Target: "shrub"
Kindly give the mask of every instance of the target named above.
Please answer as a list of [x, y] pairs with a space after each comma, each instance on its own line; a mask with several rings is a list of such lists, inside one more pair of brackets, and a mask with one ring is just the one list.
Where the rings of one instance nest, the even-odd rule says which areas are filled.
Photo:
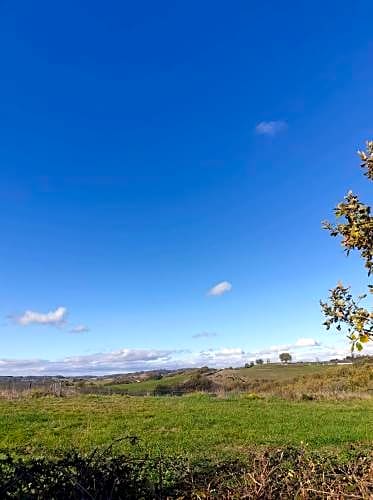
[[214, 390], [215, 386], [214, 382], [210, 379], [204, 376], [199, 373], [197, 373], [190, 378], [181, 385], [181, 388], [185, 391], [189, 392], [190, 391], [210, 391]]
[[165, 395], [172, 394], [176, 391], [178, 390], [176, 386], [174, 387], [165, 384], [159, 383], [161, 384], [157, 384], [154, 390], [154, 394], [157, 395]]
[[372, 451], [361, 448], [352, 449], [344, 455], [310, 452], [302, 448], [288, 447], [252, 451], [246, 458], [217, 461], [206, 459], [192, 462], [184, 457], [151, 458], [147, 457], [137, 459], [122, 455], [112, 455], [110, 446], [106, 451], [96, 450], [87, 456], [74, 451], [65, 454], [55, 459], [39, 458], [26, 455], [16, 457], [5, 450], [0, 457], [0, 498], [34, 500], [98, 500], [173, 499], [212, 498], [233, 500], [244, 498], [276, 500], [274, 499], [371, 498], [373, 491], [373, 485], [371, 481]]

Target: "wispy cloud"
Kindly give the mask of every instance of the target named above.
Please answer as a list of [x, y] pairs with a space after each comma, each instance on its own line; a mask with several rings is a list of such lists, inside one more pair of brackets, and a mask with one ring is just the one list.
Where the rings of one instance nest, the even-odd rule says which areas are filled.
[[285, 131], [287, 128], [287, 123], [284, 121], [263, 121], [257, 124], [255, 129], [257, 134], [264, 135], [272, 136], [276, 135], [281, 132]]
[[57, 326], [62, 325], [65, 321], [67, 314], [67, 309], [64, 307], [58, 307], [56, 310], [45, 313], [36, 312], [31, 310], [26, 310], [22, 315], [14, 317], [15, 321], [19, 324], [23, 326], [27, 326], [32, 324], [47, 325], [52, 325]]
[[201, 338], [205, 338], [216, 337], [218, 334], [214, 332], [208, 332], [204, 331], [206, 332], [195, 333], [197, 334], [192, 335], [192, 338], [197, 339]]
[[222, 281], [213, 286], [208, 292], [209, 297], [210, 296], [218, 296], [222, 295], [227, 292], [231, 291], [232, 287], [231, 283], [227, 281]]
[[85, 325], [80, 324], [73, 327], [69, 330], [71, 334], [72, 333], [83, 333], [88, 332], [91, 330]]

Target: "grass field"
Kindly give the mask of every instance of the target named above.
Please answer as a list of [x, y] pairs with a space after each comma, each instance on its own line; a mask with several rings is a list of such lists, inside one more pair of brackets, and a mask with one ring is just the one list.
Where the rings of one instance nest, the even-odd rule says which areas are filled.
[[[300, 377], [305, 377], [315, 375], [331, 375], [339, 371], [341, 367], [318, 364], [303, 364], [284, 365], [272, 363], [248, 368], [218, 370], [207, 377], [223, 388], [230, 388], [236, 383], [245, 383], [250, 384], [254, 382], [258, 383], [275, 382], [283, 383], [292, 381]], [[171, 374], [167, 375], [160, 379], [156, 379], [152, 378], [138, 382], [124, 383], [116, 383], [104, 384], [108, 388], [125, 391], [129, 394], [137, 394], [142, 395], [148, 392], [152, 393], [160, 386], [171, 389], [176, 389], [196, 374], [199, 370], [189, 370], [183, 373]]]
[[289, 444], [307, 443], [310, 448], [333, 448], [342, 449], [352, 443], [373, 444], [373, 400], [339, 402], [323, 401], [293, 402], [281, 400], [251, 400], [242, 396], [227, 399], [195, 394], [190, 396], [172, 397], [84, 396], [68, 398], [39, 398], [14, 401], [0, 401], [0, 448], [24, 448], [34, 453], [54, 454], [55, 450], [76, 447], [83, 451], [88, 451], [97, 446], [107, 446], [114, 440], [127, 435], [135, 435], [139, 437], [138, 445], [132, 446], [125, 441], [117, 444], [121, 451], [129, 451], [142, 456], [147, 453], [154, 455], [160, 454], [171, 455], [180, 454], [195, 457], [233, 455], [245, 451], [254, 445], [264, 446], [268, 445], [283, 446]]
[[[365, 392], [373, 389], [373, 367], [324, 365], [315, 363], [311, 364], [295, 364], [283, 365], [274, 363], [249, 368], [227, 369], [201, 373], [202, 377], [213, 383], [214, 387], [210, 392], [239, 390], [248, 392], [271, 393], [276, 387], [276, 394], [284, 395], [284, 388], [288, 392], [297, 393], [301, 397], [303, 388], [305, 392], [315, 393], [320, 387], [324, 392], [328, 390], [341, 393], [350, 390], [358, 390]], [[200, 371], [196, 369], [174, 374], [169, 374], [159, 379], [151, 378], [137, 382], [125, 383], [115, 383], [103, 384], [106, 389], [120, 390], [133, 395], [141, 395], [152, 394], [160, 388], [178, 391], [183, 390], [184, 384], [196, 377]]]
[[291, 364], [285, 365], [273, 363], [269, 364], [264, 364], [260, 366], [256, 366], [249, 368], [242, 368], [231, 370], [228, 369], [220, 371], [217, 375], [222, 375], [227, 376], [232, 375], [236, 375], [244, 377], [249, 380], [256, 379], [265, 380], [288, 381], [298, 377], [316, 374], [332, 373], [338, 371], [339, 367], [335, 365], [327, 365], [314, 363], [312, 364]]
[[110, 384], [106, 386], [110, 388], [122, 389], [128, 392], [128, 394], [135, 394], [139, 392], [153, 392], [160, 384], [165, 387], [172, 387], [182, 383], [186, 381], [191, 374], [187, 373], [185, 374], [178, 374], [174, 375], [166, 376], [161, 379], [152, 379], [146, 380], [139, 382], [135, 382], [123, 384]]

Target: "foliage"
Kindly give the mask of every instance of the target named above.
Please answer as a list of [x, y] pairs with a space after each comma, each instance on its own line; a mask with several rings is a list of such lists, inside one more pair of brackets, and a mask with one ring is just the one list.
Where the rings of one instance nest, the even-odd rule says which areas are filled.
[[330, 290], [329, 303], [321, 303], [324, 314], [327, 318], [324, 323], [328, 330], [334, 324], [337, 330], [340, 332], [343, 326], [347, 326], [348, 334], [352, 347], [353, 351], [355, 347], [360, 352], [363, 348], [363, 344], [373, 338], [373, 313], [364, 308], [359, 306], [359, 302], [366, 296], [359, 296], [356, 302], [350, 291], [350, 287], [345, 287], [340, 282], [334, 289]]
[[[358, 196], [349, 191], [343, 202], [338, 204], [334, 211], [337, 220], [343, 218], [344, 222], [333, 224], [327, 221], [323, 223], [323, 227], [328, 230], [333, 237], [340, 236], [342, 246], [348, 255], [351, 250], [358, 250], [370, 277], [373, 270], [373, 217], [371, 213], [371, 207], [361, 202]], [[326, 318], [324, 324], [328, 330], [333, 323], [339, 332], [345, 325], [347, 329], [347, 335], [351, 342], [351, 349], [363, 350], [363, 344], [373, 339], [373, 313], [363, 307], [359, 306], [359, 302], [367, 295], [361, 295], [355, 300], [350, 292], [350, 287], [346, 287], [340, 282], [335, 288], [330, 290], [329, 302], [321, 302], [322, 310]], [[373, 180], [373, 141], [368, 141], [366, 151], [360, 151], [361, 165], [365, 171], [364, 175], [370, 180]], [[368, 285], [369, 291], [373, 293], [373, 285]]]
[[257, 365], [263, 365], [264, 362], [263, 359], [259, 358], [260, 359], [256, 359], [255, 361]]
[[161, 383], [156, 386], [154, 390], [154, 395], [180, 395], [192, 392], [202, 391], [209, 392], [213, 391], [215, 389], [215, 385], [213, 381], [209, 378], [203, 375], [203, 373], [207, 373], [210, 370], [203, 368], [192, 374], [192, 376], [181, 382], [177, 382], [173, 385], [169, 383], [165, 384]]
[[368, 141], [367, 144], [367, 150], [366, 152], [362, 151], [359, 151], [359, 155], [361, 159], [362, 163], [361, 162], [361, 167], [367, 170], [363, 173], [371, 180], [373, 180], [373, 141]]
[[291, 353], [284, 352], [279, 354], [279, 358], [281, 362], [286, 363], [291, 362], [292, 358], [293, 357], [289, 354]]
[[211, 391], [215, 388], [215, 384], [211, 379], [204, 376], [200, 373], [197, 373], [183, 383], [181, 387], [184, 391], [188, 392], [199, 391]]
[[170, 395], [175, 394], [179, 391], [178, 386], [175, 386], [175, 387], [165, 384], [160, 383], [155, 387], [153, 395], [157, 396], [166, 395]]
[[140, 459], [134, 459], [125, 455], [118, 455], [98, 450], [86, 455], [73, 450], [53, 460], [26, 455], [17, 458], [5, 449], [0, 460], [0, 497], [9, 499], [68, 500], [164, 499], [233, 499], [250, 498], [256, 499], [329, 498], [370, 498], [373, 493], [373, 485], [371, 479], [372, 452], [362, 447], [350, 450], [346, 456], [308, 451], [306, 447], [280, 447], [249, 451], [244, 458], [215, 461], [207, 459], [192, 461], [184, 457], [176, 456], [154, 459], [145, 456]]

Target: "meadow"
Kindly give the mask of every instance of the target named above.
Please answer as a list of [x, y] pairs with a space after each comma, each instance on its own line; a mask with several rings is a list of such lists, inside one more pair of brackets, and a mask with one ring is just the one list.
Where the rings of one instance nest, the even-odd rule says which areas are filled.
[[110, 382], [105, 384], [106, 387], [126, 390], [130, 394], [135, 394], [139, 392], [154, 391], [160, 383], [162, 386], [172, 388], [187, 381], [192, 375], [199, 372], [218, 382], [225, 382], [230, 379], [243, 380], [247, 382], [259, 381], [264, 382], [270, 382], [274, 381], [281, 382], [290, 381], [299, 377], [317, 374], [326, 374], [338, 371], [338, 367], [314, 363], [312, 364], [302, 364], [284, 365], [277, 363], [259, 365], [248, 368], [236, 368], [217, 370], [200, 369], [186, 370], [180, 373], [171, 373], [166, 375], [161, 378], [152, 378], [130, 383], [116, 383]]
[[[257, 399], [245, 394], [222, 398], [210, 395], [193, 394], [180, 397], [141, 397], [113, 395], [109, 396], [91, 395], [66, 398], [45, 397], [24, 399], [15, 401], [0, 400], [0, 448], [13, 449], [17, 448], [49, 457], [58, 451], [74, 448], [86, 452], [96, 447], [104, 447], [113, 443], [116, 450], [141, 456], [180, 455], [196, 458], [207, 457], [237, 456], [256, 446], [260, 447], [294, 445], [299, 446], [303, 444], [312, 449], [343, 449], [353, 444], [373, 445], [373, 400], [333, 401], [302, 401], [298, 402], [275, 399]], [[127, 436], [136, 436], [134, 445], [126, 439], [119, 441]]]
[[154, 392], [160, 384], [163, 386], [171, 389], [185, 382], [189, 378], [189, 373], [173, 374], [166, 376], [161, 379], [153, 378], [138, 382], [126, 383], [127, 384], [121, 383], [110, 383], [105, 385], [106, 388], [126, 391], [129, 394], [135, 395], [140, 392], [141, 393]]
[[89, 393], [101, 393], [105, 394], [116, 393], [135, 395], [149, 395], [182, 394], [199, 391], [217, 394], [232, 393], [254, 393], [266, 397], [271, 396], [294, 400], [305, 399], [337, 399], [370, 397], [373, 393], [373, 365], [359, 363], [352, 365], [339, 365], [317, 363], [282, 365], [273, 363], [245, 368], [231, 368], [220, 370], [211, 370], [206, 367], [201, 369], [192, 369], [165, 374], [143, 374], [141, 379], [135, 380], [98, 380], [82, 387], [80, 392]]
[[[299, 498], [369, 498], [373, 491], [371, 475], [373, 440], [373, 400], [372, 395], [373, 365], [344, 366], [299, 364], [287, 366], [269, 365], [223, 370], [196, 369], [165, 373], [143, 373], [94, 379], [69, 379], [57, 382], [44, 381], [24, 391], [25, 381], [13, 384], [11, 391], [3, 390], [0, 400], [0, 495], [6, 492], [6, 498], [73, 499], [142, 498], [146, 499], [183, 498], [261, 498], [266, 499], [293, 498], [296, 491]], [[102, 388], [120, 392], [111, 394], [93, 392]], [[163, 395], [156, 396], [161, 387]]]

